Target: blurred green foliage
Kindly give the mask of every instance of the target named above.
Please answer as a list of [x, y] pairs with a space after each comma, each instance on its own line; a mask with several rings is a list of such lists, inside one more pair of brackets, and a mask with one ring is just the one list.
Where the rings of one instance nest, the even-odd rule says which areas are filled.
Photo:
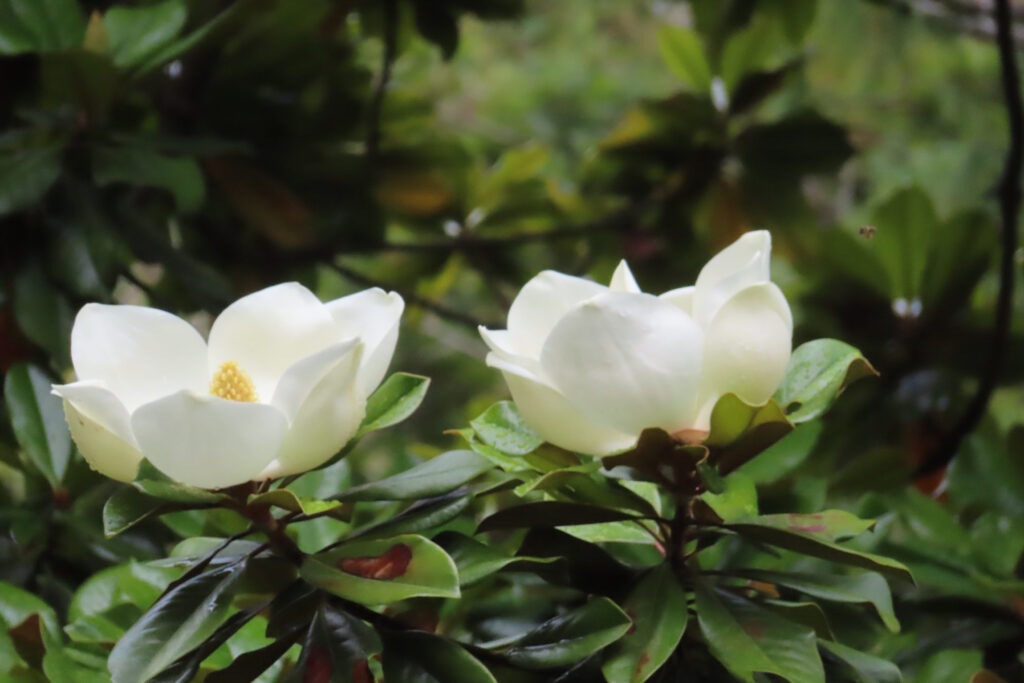
[[[657, 292], [689, 283], [708, 256], [751, 227], [771, 228], [776, 246], [774, 272], [794, 310], [798, 342], [824, 335], [845, 340], [861, 349], [882, 375], [854, 386], [821, 428], [803, 425], [746, 470], [758, 486], [762, 513], [841, 507], [882, 520], [866, 545], [907, 563], [918, 583], [894, 596], [903, 631], [893, 634], [851, 609], [829, 611], [829, 624], [844, 641], [897, 663], [914, 682], [957, 681], [985, 666], [1009, 681], [1024, 678], [1024, 528], [1024, 317], [1018, 276], [1009, 355], [985, 421], [964, 443], [947, 477], [912, 480], [911, 471], [941, 442], [977, 384], [992, 329], [998, 227], [993, 196], [1007, 140], [993, 45], [875, 3], [804, 0], [302, 0], [160, 0], [0, 0], [0, 354], [6, 415], [0, 426], [0, 621], [13, 628], [44, 599], [43, 619], [59, 620], [80, 648], [50, 661], [52, 669], [86, 676], [94, 657], [153, 601], [170, 578], [143, 564], [182, 538], [237, 532], [239, 519], [188, 512], [144, 522], [115, 538], [104, 537], [100, 508], [118, 486], [93, 474], [69, 445], [58, 402], [45, 391], [48, 381], [70, 376], [69, 333], [74, 313], [86, 301], [144, 303], [191, 315], [201, 329], [229, 300], [268, 284], [296, 278], [328, 299], [372, 285], [400, 291], [410, 305], [393, 367], [435, 378], [424, 406], [405, 426], [371, 438], [343, 464], [302, 478], [295, 487], [314, 497], [393, 473], [456, 442], [441, 431], [464, 424], [505, 393], [495, 374], [484, 367], [475, 323], [501, 325], [510, 297], [543, 267], [606, 278], [620, 258], [628, 259], [644, 290]], [[495, 639], [544, 621], [564, 594], [540, 583], [508, 587], [538, 598], [524, 622], [498, 623], [503, 601], [521, 598], [493, 590], [452, 619]], [[321, 546], [337, 537], [343, 521], [323, 517], [303, 527], [300, 545]], [[0, 671], [25, 672], [26, 654], [0, 633]], [[102, 594], [103, 610], [88, 606], [92, 594]], [[266, 644], [252, 640], [230, 655]], [[124, 610], [89, 620], [112, 605]]]

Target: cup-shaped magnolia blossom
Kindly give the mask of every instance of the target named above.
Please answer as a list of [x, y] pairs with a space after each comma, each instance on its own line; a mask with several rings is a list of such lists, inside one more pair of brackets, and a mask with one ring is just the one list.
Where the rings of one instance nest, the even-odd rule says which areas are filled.
[[367, 396], [382, 380], [394, 351], [404, 302], [399, 295], [372, 288], [325, 304], [299, 283], [284, 283], [250, 294], [229, 305], [214, 321], [207, 342], [186, 320], [157, 309], [137, 306], [88, 304], [78, 313], [71, 333], [71, 355], [78, 382], [52, 387], [62, 399], [72, 437], [88, 463], [105, 476], [124, 481], [133, 480], [143, 457], [173, 480], [208, 489], [300, 473], [324, 463], [350, 440], [363, 420]]
[[711, 410], [722, 395], [732, 392], [751, 405], [767, 402], [782, 380], [792, 349], [792, 316], [784, 294], [769, 280], [770, 235], [766, 230], [747, 233], [710, 260], [702, 269], [695, 284], [656, 296], [642, 293], [624, 260], [617, 268], [609, 286], [552, 271], [541, 272], [523, 287], [509, 309], [508, 330], [479, 329], [490, 350], [486, 363], [502, 371], [523, 418], [543, 439], [567, 449], [601, 456], [631, 447], [644, 429], [653, 427], [691, 438], [708, 430]]

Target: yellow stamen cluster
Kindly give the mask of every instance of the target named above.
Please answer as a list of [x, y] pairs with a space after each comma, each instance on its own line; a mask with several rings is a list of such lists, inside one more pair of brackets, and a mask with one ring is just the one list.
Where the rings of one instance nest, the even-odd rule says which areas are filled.
[[210, 394], [229, 400], [244, 402], [258, 402], [258, 398], [253, 380], [247, 372], [241, 368], [233, 361], [227, 361], [221, 365], [211, 380], [209, 390]]

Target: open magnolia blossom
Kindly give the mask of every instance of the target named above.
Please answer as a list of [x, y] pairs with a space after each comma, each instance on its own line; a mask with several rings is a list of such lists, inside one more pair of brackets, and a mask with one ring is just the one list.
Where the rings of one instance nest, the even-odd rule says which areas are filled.
[[372, 288], [325, 304], [299, 283], [284, 283], [247, 295], [227, 307], [212, 325], [208, 342], [186, 320], [157, 309], [136, 306], [88, 304], [77, 314], [71, 334], [71, 356], [79, 382], [52, 387], [62, 399], [72, 437], [89, 464], [102, 474], [125, 482], [134, 479], [143, 456], [170, 478], [194, 486], [211, 489], [304, 472], [325, 462], [351, 439], [363, 419], [367, 396], [381, 381], [393, 355], [404, 302], [399, 295]]
[[490, 350], [486, 363], [502, 371], [513, 397], [526, 422], [545, 440], [567, 449], [600, 456], [630, 448], [645, 428], [658, 427], [687, 441], [707, 433], [712, 407], [723, 394], [734, 393], [752, 406], [768, 400], [782, 381], [792, 348], [792, 316], [784, 294], [769, 280], [770, 235], [766, 230], [747, 233], [710, 260], [701, 271], [694, 286], [675, 289], [658, 296], [642, 293], [624, 260], [617, 268], [609, 286], [552, 271], [540, 272], [523, 287], [509, 309], [508, 330], [479, 329]]

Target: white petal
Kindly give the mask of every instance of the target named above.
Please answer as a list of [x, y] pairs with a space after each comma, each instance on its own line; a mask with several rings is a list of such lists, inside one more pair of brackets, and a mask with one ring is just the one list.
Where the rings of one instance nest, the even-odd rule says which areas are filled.
[[578, 304], [607, 290], [604, 286], [588, 280], [552, 271], [543, 271], [527, 282], [511, 304], [508, 317], [508, 328], [514, 351], [518, 355], [539, 359], [541, 349], [549, 333], [562, 316]]
[[634, 277], [626, 261], [622, 260], [618, 265], [613, 274], [609, 287], [611, 291], [627, 292], [632, 293], [640, 293], [641, 290]]
[[645, 428], [656, 426], [673, 432], [690, 426], [697, 411], [697, 394], [703, 348], [703, 334], [695, 322], [676, 307], [651, 295], [609, 292], [586, 302], [567, 314], [553, 330], [541, 354], [541, 363], [547, 375], [566, 398], [591, 419], [621, 432], [637, 435]]
[[659, 298], [672, 304], [692, 317], [695, 286], [688, 286], [670, 290], [660, 295]]
[[513, 398], [528, 425], [548, 442], [571, 451], [599, 456], [607, 455], [628, 448], [636, 442], [636, 436], [615, 431], [589, 419], [572, 405], [563, 395], [528, 372], [521, 372], [506, 366], [503, 373]]
[[259, 475], [260, 479], [273, 478], [304, 472], [322, 464], [343, 448], [356, 432], [365, 414], [366, 399], [358, 387], [359, 370], [363, 347], [361, 343], [350, 341], [335, 346], [293, 365], [282, 378], [273, 400], [291, 419], [291, 426], [276, 457]]
[[142, 404], [183, 389], [203, 391], [207, 382], [206, 345], [198, 331], [184, 320], [164, 311], [140, 306], [87, 304], [77, 314], [71, 333], [71, 356], [78, 380], [99, 380], [118, 398], [129, 412]]
[[379, 288], [371, 288], [324, 304], [340, 328], [342, 338], [359, 337], [364, 345], [363, 360], [358, 379], [358, 390], [368, 395], [384, 378], [398, 339], [400, 318], [404, 309], [404, 302], [401, 296], [393, 291], [389, 293]]
[[788, 303], [778, 287], [772, 283], [763, 283], [746, 288], [731, 298], [720, 310], [711, 323], [706, 335], [703, 386], [702, 394], [704, 401], [712, 404], [725, 393], [734, 393], [751, 405], [762, 404], [771, 397], [784, 375], [792, 349], [792, 320]]
[[478, 331], [486, 345], [495, 353], [505, 356], [514, 356], [518, 355], [515, 349], [515, 344], [510, 332], [507, 330], [492, 330], [480, 325]]
[[711, 259], [702, 269], [697, 279], [693, 308], [694, 317], [702, 326], [706, 327], [722, 305], [737, 292], [748, 286], [768, 281], [770, 274], [769, 268], [770, 262], [771, 239], [769, 231], [761, 230], [746, 233]]
[[253, 480], [277, 454], [288, 427], [285, 415], [276, 407], [264, 404], [231, 401], [207, 395], [183, 391], [142, 406], [132, 414], [131, 422], [133, 431], [143, 454], [155, 467], [174, 480], [194, 486], [210, 489], [227, 487]]
[[311, 292], [300, 284], [292, 282], [269, 287], [239, 299], [225, 309], [214, 322], [209, 337], [209, 372], [211, 377], [224, 362], [234, 361], [252, 378], [260, 401], [270, 401], [281, 375], [294, 363], [343, 340], [339, 327], [324, 304]]
[[138, 449], [131, 431], [129, 415], [124, 406], [113, 393], [96, 381], [84, 381], [71, 384], [54, 386], [53, 393], [63, 398], [65, 414], [72, 438], [88, 464], [99, 473], [116, 480], [128, 482], [135, 478], [142, 455]]

